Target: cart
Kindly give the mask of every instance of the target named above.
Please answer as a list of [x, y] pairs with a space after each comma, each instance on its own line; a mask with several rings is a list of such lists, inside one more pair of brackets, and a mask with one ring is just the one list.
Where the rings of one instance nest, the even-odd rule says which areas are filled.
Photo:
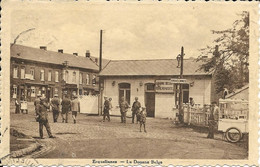
[[27, 101], [21, 101], [21, 112], [24, 113], [24, 111], [27, 115], [28, 114]]
[[248, 134], [248, 116], [249, 110], [248, 101], [239, 99], [240, 100], [234, 99], [220, 99], [219, 102], [220, 111], [219, 118], [218, 127], [218, 131], [222, 131], [223, 133], [223, 138], [230, 142], [235, 143], [239, 141], [243, 138], [244, 134]]

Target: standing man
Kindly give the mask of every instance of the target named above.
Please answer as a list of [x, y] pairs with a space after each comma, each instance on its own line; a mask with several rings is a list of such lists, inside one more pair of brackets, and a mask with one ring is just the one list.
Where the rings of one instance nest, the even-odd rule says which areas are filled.
[[20, 112], [20, 104], [17, 98], [15, 101], [15, 108], [16, 106], [15, 110], [15, 114], [19, 114]]
[[138, 113], [141, 107], [141, 105], [139, 101], [138, 102], [138, 97], [135, 97], [135, 101], [132, 106], [132, 123], [134, 123], [134, 120], [136, 116], [137, 118], [137, 124], [139, 120], [138, 119], [137, 113]]
[[68, 113], [70, 110], [71, 106], [71, 102], [69, 98], [68, 99], [68, 95], [65, 95], [65, 97], [62, 101], [61, 106], [62, 104], [62, 120], [63, 124], [64, 122], [68, 123]]
[[126, 114], [129, 107], [128, 103], [125, 101], [124, 97], [122, 97], [121, 100], [120, 105], [121, 119], [121, 123], [126, 123]]
[[78, 100], [77, 95], [73, 95], [73, 100], [71, 101], [71, 105], [72, 117], [74, 121], [74, 124], [76, 124], [76, 121], [77, 113], [80, 112], [80, 102]]
[[110, 122], [109, 107], [109, 101], [107, 97], [108, 96], [104, 96], [104, 101], [105, 99], [104, 103], [103, 116], [103, 121], [104, 123], [107, 116], [109, 122]]
[[208, 117], [208, 122], [209, 130], [207, 138], [215, 139], [214, 138], [214, 131], [215, 127], [217, 124], [219, 117], [219, 109], [216, 102], [212, 102], [212, 106], [210, 112], [209, 119]]
[[59, 107], [60, 101], [58, 97], [58, 94], [54, 94], [54, 98], [51, 100], [51, 104], [52, 108], [53, 116], [54, 123], [58, 121], [57, 120], [59, 115]]
[[49, 107], [49, 106], [46, 102], [44, 97], [41, 97], [40, 102], [41, 103], [37, 104], [36, 109], [37, 116], [39, 121], [39, 128], [40, 138], [43, 139], [43, 127], [44, 125], [48, 134], [49, 138], [54, 138], [54, 136], [52, 135], [48, 121], [48, 114], [47, 110]]

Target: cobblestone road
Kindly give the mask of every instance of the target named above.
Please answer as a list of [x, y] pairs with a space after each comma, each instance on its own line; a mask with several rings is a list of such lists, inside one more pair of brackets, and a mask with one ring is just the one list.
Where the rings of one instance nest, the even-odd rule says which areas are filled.
[[170, 120], [149, 118], [147, 120], [147, 129], [148, 133], [139, 133], [139, 124], [130, 124], [131, 119], [127, 119], [127, 124], [121, 124], [119, 117], [112, 117], [111, 122], [101, 122], [102, 117], [96, 116], [87, 116], [79, 113], [77, 124], [73, 124], [72, 121], [71, 115], [69, 115], [69, 124], [61, 123], [61, 116], [58, 123], [52, 123], [52, 116], [49, 112], [49, 119], [51, 130], [56, 137], [57, 138], [51, 139], [47, 138], [47, 134], [44, 128], [44, 135], [45, 139], [38, 139], [38, 123], [35, 121], [33, 113], [29, 111], [29, 114], [17, 114], [11, 113], [11, 127], [16, 129], [20, 132], [33, 137], [40, 143], [43, 145], [42, 149], [27, 157], [42, 158], [156, 158], [197, 159], [247, 159], [247, 149], [234, 144], [223, 141], [221, 135], [217, 135], [215, 140], [205, 138], [207, 134], [197, 132], [190, 128], [183, 128], [174, 126]]

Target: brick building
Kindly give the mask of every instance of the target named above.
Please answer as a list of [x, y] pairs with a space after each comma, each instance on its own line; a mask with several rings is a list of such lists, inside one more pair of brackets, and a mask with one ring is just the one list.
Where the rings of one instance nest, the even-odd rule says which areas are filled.
[[11, 79], [10, 81], [11, 99], [25, 99], [29, 101], [33, 101], [38, 93], [45, 95], [48, 99], [53, 97], [56, 92], [60, 97], [65, 94], [71, 95], [73, 92], [77, 94], [83, 95], [94, 94], [98, 93], [98, 78], [96, 77], [99, 71], [98, 65], [90, 59], [90, 55], [88, 51], [85, 56], [78, 56], [76, 53], [72, 54], [63, 53], [63, 50], [58, 50], [58, 52], [48, 51], [46, 47], [34, 48], [15, 44], [10, 46], [11, 52], [11, 64], [10, 68]]

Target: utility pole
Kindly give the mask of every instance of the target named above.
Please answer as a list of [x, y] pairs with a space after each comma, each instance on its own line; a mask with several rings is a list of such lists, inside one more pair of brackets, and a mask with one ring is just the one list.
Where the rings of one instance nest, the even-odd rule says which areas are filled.
[[[184, 115], [183, 110], [183, 95], [182, 88], [182, 84], [179, 84], [179, 91], [180, 89], [179, 96], [179, 110], [180, 120], [179, 120], [182, 124], [183, 122], [183, 115], [184, 117], [183, 113]], [[183, 61], [184, 53], [184, 49], [182, 46], [181, 50], [180, 59], [181, 63], [180, 70], [180, 76], [179, 76], [181, 80], [183, 77]]]
[[[103, 92], [101, 87], [102, 83], [100, 82], [103, 82], [101, 78], [99, 76], [99, 105], [98, 103], [99, 109], [98, 114], [101, 115], [102, 113], [102, 103], [103, 105], [102, 100], [102, 96]], [[100, 47], [99, 62], [99, 72], [101, 72], [102, 68], [102, 36], [103, 30], [100, 30]]]

